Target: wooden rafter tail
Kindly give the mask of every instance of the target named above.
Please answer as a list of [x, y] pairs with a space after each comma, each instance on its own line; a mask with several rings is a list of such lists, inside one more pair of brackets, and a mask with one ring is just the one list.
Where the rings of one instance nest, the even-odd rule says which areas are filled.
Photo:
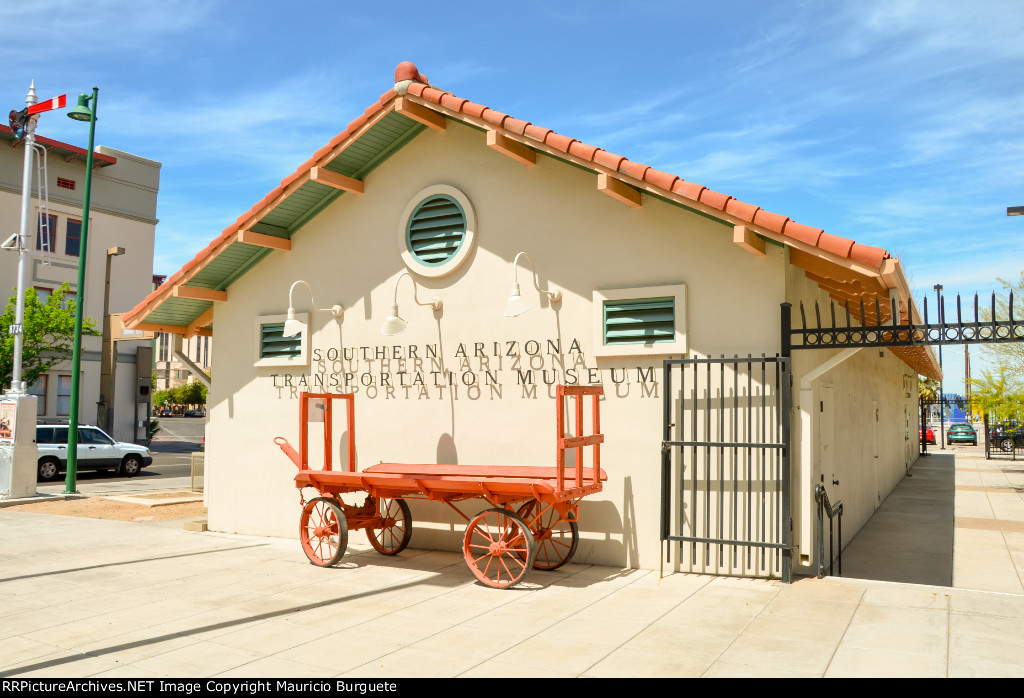
[[532, 149], [493, 130], [488, 130], [486, 137], [487, 146], [498, 152], [527, 166], [534, 166], [536, 163], [536, 153]]
[[246, 229], [238, 231], [237, 238], [238, 242], [254, 246], [286, 251], [291, 251], [291, 243], [290, 239], [259, 233]]

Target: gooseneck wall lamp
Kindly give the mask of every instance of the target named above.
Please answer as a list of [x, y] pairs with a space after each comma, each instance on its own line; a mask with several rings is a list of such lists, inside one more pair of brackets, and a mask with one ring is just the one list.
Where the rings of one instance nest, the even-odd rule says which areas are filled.
[[305, 323], [296, 319], [293, 298], [293, 292], [297, 285], [302, 284], [309, 290], [314, 309], [318, 311], [329, 312], [333, 315], [336, 320], [342, 318], [344, 311], [343, 305], [337, 304], [329, 308], [320, 308], [315, 305], [312, 290], [308, 283], [303, 280], [297, 280], [291, 286], [289, 292], [289, 304], [287, 315], [282, 334], [285, 338], [298, 335], [306, 328]]
[[381, 328], [381, 333], [388, 336], [398, 334], [404, 331], [408, 327], [408, 322], [401, 318], [398, 313], [398, 304], [397, 300], [398, 286], [402, 278], [408, 276], [413, 284], [414, 293], [413, 298], [416, 304], [423, 306], [431, 306], [435, 312], [442, 309], [443, 303], [441, 299], [437, 297], [432, 298], [426, 302], [419, 302], [417, 295], [417, 286], [414, 279], [411, 276], [408, 271], [403, 271], [396, 280], [395, 285], [393, 303], [389, 314]]
[[562, 295], [560, 290], [548, 291], [541, 290], [535, 278], [535, 268], [531, 257], [525, 252], [519, 252], [516, 256], [513, 263], [513, 271], [514, 281], [511, 292], [505, 307], [504, 317], [515, 317], [523, 314], [532, 308], [534, 304], [522, 298], [517, 276], [517, 269], [519, 258], [525, 256], [530, 263], [531, 277], [536, 290], [549, 298], [549, 302], [554, 303], [561, 300]]

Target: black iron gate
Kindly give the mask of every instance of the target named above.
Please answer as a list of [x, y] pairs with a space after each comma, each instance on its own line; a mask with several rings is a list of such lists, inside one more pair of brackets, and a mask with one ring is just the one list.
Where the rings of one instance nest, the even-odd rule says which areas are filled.
[[685, 571], [743, 576], [780, 577], [787, 583], [791, 578], [790, 436], [791, 377], [788, 357], [669, 359], [664, 362], [664, 416], [663, 423], [661, 541], [677, 547], [676, 563]]

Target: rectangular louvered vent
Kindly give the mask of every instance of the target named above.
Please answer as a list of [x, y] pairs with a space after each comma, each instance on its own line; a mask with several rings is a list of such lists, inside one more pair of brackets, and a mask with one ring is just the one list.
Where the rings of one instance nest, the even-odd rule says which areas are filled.
[[261, 326], [260, 358], [298, 357], [301, 352], [301, 334], [294, 337], [283, 337], [284, 323], [269, 323]]
[[603, 331], [604, 345], [639, 344], [649, 344], [675, 341], [675, 297], [664, 297], [627, 300], [605, 301]]

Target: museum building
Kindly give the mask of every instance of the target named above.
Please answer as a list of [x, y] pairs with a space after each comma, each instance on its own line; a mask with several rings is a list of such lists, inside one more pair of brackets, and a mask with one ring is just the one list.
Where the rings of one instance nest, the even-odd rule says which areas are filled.
[[[917, 375], [938, 376], [937, 360], [925, 346], [851, 352], [831, 349], [797, 352], [780, 365], [782, 303], [809, 309], [847, 303], [855, 322], [880, 324], [917, 316], [900, 262], [882, 249], [856, 243], [432, 87], [411, 62], [397, 67], [394, 86], [123, 318], [128, 328], [219, 338], [208, 399], [206, 490], [210, 530], [295, 538], [300, 510], [294, 467], [273, 442], [277, 435], [298, 442], [300, 391], [354, 394], [356, 469], [380, 463], [554, 465], [556, 385], [601, 385], [603, 491], [580, 502], [578, 563], [777, 577], [783, 564], [808, 575], [816, 558], [814, 486], [823, 482], [831, 499], [844, 501], [843, 542], [853, 537], [918, 457]], [[464, 522], [442, 505], [414, 502], [412, 548], [459, 550]], [[757, 452], [754, 433], [782, 433], [784, 445]], [[346, 463], [344, 421], [335, 426], [334, 462]], [[779, 399], [780, 380], [792, 381], [792, 403]], [[664, 543], [666, 535], [723, 541]], [[472, 499], [459, 505], [467, 514], [490, 505]], [[740, 357], [727, 365], [695, 362], [718, 357]], [[311, 436], [311, 462], [322, 458]], [[695, 361], [680, 369], [665, 359]]]

